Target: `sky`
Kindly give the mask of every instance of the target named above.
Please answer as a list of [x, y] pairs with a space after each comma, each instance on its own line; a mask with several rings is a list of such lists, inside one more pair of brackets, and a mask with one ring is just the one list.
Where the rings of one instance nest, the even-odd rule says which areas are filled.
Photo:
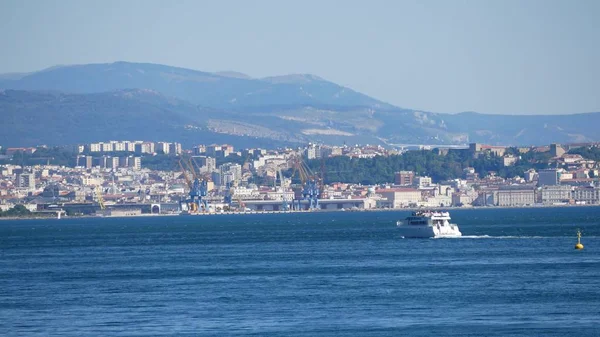
[[396, 0], [252, 0], [187, 1], [121, 0], [0, 0], [0, 73], [37, 71], [55, 65], [102, 63], [121, 61], [158, 63], [204, 71], [239, 71], [254, 77], [261, 77], [294, 73], [310, 73], [400, 107], [436, 112], [454, 113], [465, 111], [500, 114], [564, 114], [600, 111], [600, 19], [600, 0], [416, 0], [412, 1]]

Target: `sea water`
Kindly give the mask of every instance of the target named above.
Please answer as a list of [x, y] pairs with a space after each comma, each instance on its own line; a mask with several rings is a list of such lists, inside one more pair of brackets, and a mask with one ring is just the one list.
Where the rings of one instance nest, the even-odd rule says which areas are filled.
[[[278, 336], [600, 336], [600, 207], [550, 208], [451, 210], [452, 221], [458, 223], [464, 237], [456, 239], [402, 239], [395, 230], [395, 223], [410, 212], [346, 212], [117, 218], [95, 218], [0, 221], [0, 336], [237, 336], [241, 335]], [[584, 250], [574, 250], [577, 228], [582, 229]]]

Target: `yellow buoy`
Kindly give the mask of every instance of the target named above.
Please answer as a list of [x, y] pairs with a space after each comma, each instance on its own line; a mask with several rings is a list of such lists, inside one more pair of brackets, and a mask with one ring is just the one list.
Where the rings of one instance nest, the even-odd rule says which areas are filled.
[[581, 234], [580, 230], [577, 230], [577, 234], [578, 242], [575, 246], [575, 249], [580, 250], [582, 250], [584, 248], [583, 243], [582, 245], [580, 241], [581, 235]]

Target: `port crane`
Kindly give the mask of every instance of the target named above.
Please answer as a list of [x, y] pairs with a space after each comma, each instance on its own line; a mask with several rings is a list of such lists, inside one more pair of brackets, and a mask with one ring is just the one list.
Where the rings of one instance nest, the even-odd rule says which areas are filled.
[[[319, 205], [318, 198], [321, 193], [321, 189], [322, 181], [320, 177], [312, 172], [312, 171], [302, 159], [301, 157], [297, 156], [292, 159], [292, 165], [294, 170], [291, 177], [293, 177], [297, 172], [301, 182], [302, 186], [302, 199], [308, 201], [308, 209], [311, 210], [318, 209]], [[300, 210], [300, 200], [297, 200], [297, 206]]]
[[105, 210], [106, 208], [102, 194], [103, 193], [101, 188], [98, 184], [95, 189], [95, 193], [96, 195], [97, 201], [101, 209], [101, 210]]
[[195, 213], [202, 211], [208, 211], [208, 203], [206, 199], [208, 192], [207, 178], [202, 176], [192, 158], [190, 158], [186, 161], [179, 159], [179, 165], [189, 189], [188, 198], [185, 202], [188, 212]]

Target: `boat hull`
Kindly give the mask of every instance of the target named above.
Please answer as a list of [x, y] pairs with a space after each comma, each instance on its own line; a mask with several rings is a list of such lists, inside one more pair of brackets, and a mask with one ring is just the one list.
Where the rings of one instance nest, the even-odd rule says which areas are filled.
[[457, 225], [435, 226], [427, 226], [405, 225], [398, 225], [397, 227], [400, 235], [406, 238], [429, 238], [458, 237], [463, 236], [459, 229]]

